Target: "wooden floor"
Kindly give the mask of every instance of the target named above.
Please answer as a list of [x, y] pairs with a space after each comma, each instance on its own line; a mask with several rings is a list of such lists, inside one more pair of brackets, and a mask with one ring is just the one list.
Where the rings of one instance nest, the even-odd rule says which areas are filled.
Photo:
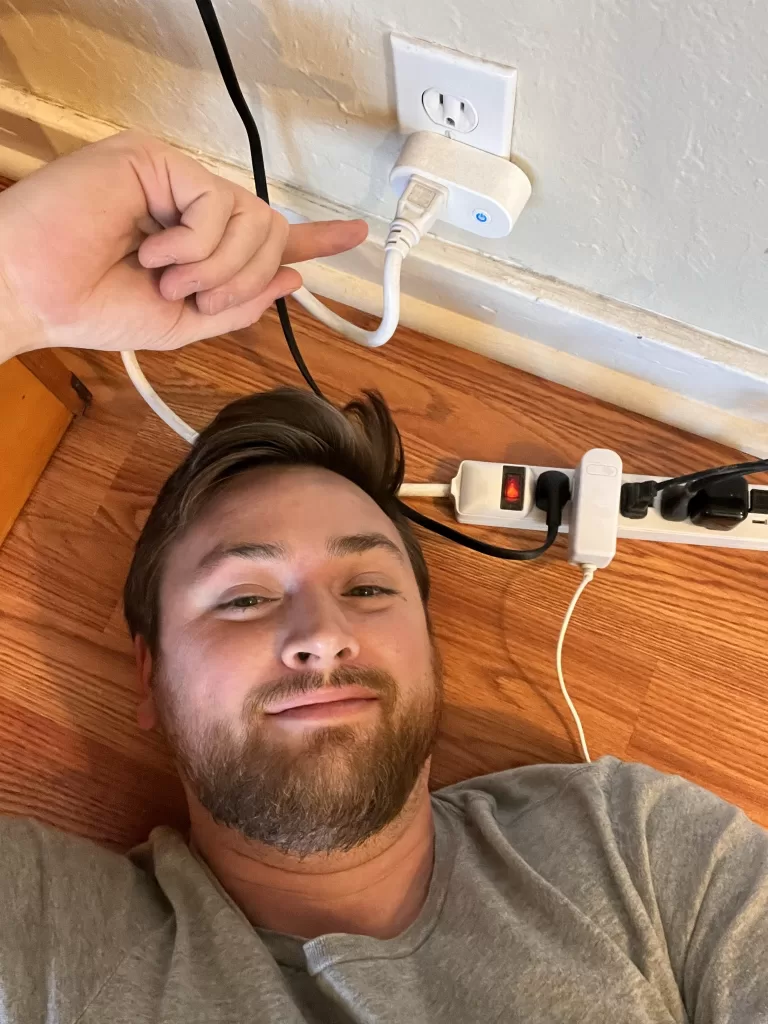
[[[136, 537], [160, 484], [185, 452], [185, 445], [151, 414], [126, 380], [118, 356], [68, 353], [71, 366], [95, 395], [91, 410], [71, 427], [0, 554], [0, 811], [27, 814], [123, 848], [137, 842], [158, 822], [185, 823], [183, 798], [162, 740], [136, 728], [133, 661], [121, 614], [120, 592]], [[618, 556], [587, 590], [565, 646], [566, 673], [594, 755], [610, 753], [683, 774], [739, 804], [757, 820], [768, 826], [768, 715], [766, 708], [768, 561], [763, 554], [620, 542]], [[461, 458], [573, 466], [589, 446], [609, 446], [621, 452], [627, 472], [676, 473], [734, 460], [734, 452], [404, 329], [382, 350], [371, 351], [343, 342], [296, 309], [294, 322], [308, 362], [326, 393], [339, 403], [364, 387], [379, 387], [390, 402], [405, 439], [410, 480], [448, 481]], [[573, 730], [557, 688], [553, 655], [561, 618], [580, 575], [565, 563], [563, 542], [533, 564], [499, 562], [426, 535], [423, 539], [434, 580], [433, 616], [446, 663], [447, 708], [434, 766], [435, 785], [530, 762], [577, 760]], [[199, 428], [227, 401], [250, 391], [298, 380], [272, 314], [248, 331], [172, 354], [143, 354], [145, 371], [171, 405]]]

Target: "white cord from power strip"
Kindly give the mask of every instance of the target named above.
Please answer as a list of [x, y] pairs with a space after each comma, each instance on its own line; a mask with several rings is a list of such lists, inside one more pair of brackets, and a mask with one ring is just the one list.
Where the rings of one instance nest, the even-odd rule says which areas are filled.
[[594, 566], [585, 564], [581, 566], [583, 578], [572, 598], [564, 617], [558, 639], [556, 653], [556, 662], [557, 676], [562, 694], [575, 724], [583, 757], [586, 763], [592, 763], [588, 748], [585, 735], [580, 717], [566, 687], [563, 671], [562, 662], [563, 645], [568, 627], [577, 604], [586, 587], [593, 578], [596, 570]]

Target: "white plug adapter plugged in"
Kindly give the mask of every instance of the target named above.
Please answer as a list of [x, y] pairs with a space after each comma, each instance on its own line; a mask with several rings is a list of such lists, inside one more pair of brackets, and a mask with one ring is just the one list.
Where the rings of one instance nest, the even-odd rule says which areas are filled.
[[582, 579], [569, 604], [560, 629], [556, 649], [556, 672], [562, 694], [576, 726], [580, 748], [585, 762], [590, 763], [591, 757], [580, 717], [567, 689], [563, 669], [563, 650], [566, 633], [577, 603], [594, 576], [596, 570], [607, 567], [615, 556], [620, 510], [620, 499], [622, 483], [622, 460], [616, 452], [606, 449], [592, 449], [583, 456], [573, 476], [569, 537], [569, 562], [580, 567], [582, 571]]
[[396, 194], [401, 196], [413, 175], [447, 189], [449, 196], [437, 219], [486, 238], [500, 238], [509, 234], [531, 195], [531, 183], [523, 171], [510, 161], [433, 132], [416, 132], [408, 138], [390, 175], [390, 182]]
[[572, 564], [600, 569], [609, 565], [615, 555], [619, 521], [622, 478], [622, 460], [616, 452], [606, 449], [592, 449], [584, 455], [574, 474], [571, 501], [568, 560]]

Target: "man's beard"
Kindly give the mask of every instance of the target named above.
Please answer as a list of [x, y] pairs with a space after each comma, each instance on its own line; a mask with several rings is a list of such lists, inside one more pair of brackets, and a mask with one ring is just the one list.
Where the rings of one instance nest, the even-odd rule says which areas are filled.
[[[420, 693], [405, 707], [395, 680], [387, 673], [372, 669], [344, 667], [326, 675], [311, 672], [289, 675], [255, 692], [245, 702], [243, 716], [247, 737], [240, 742], [226, 723], [215, 721], [193, 735], [181, 727], [175, 705], [177, 688], [167, 679], [158, 679], [155, 688], [161, 720], [169, 743], [194, 794], [214, 820], [272, 848], [298, 856], [350, 850], [385, 828], [402, 811], [435, 744], [442, 706], [442, 683], [439, 656], [434, 652], [434, 679], [421, 681]], [[279, 699], [325, 687], [364, 686], [378, 694], [377, 722], [374, 726], [344, 725], [308, 729], [305, 736], [273, 738], [282, 731], [278, 723], [266, 721], [262, 709]]]

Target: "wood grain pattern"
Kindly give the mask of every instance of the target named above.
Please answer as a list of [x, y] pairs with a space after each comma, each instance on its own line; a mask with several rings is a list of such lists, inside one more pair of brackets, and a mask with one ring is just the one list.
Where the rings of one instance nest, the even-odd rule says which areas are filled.
[[73, 415], [79, 415], [83, 413], [89, 400], [87, 391], [79, 380], [74, 376], [54, 350], [44, 349], [22, 354], [18, 356], [19, 361], [45, 385]]
[[0, 545], [5, 538], [70, 422], [73, 413], [18, 359], [13, 359], [0, 366], [0, 416], [3, 420], [0, 435]]
[[[125, 378], [117, 354], [69, 353], [66, 360], [95, 396], [90, 409], [68, 432], [0, 554], [0, 810], [30, 814], [121, 848], [141, 840], [157, 822], [184, 822], [183, 797], [161, 737], [140, 733], [135, 724], [134, 668], [120, 608], [120, 591], [136, 537], [160, 485], [185, 451], [185, 445], [151, 414]], [[586, 591], [565, 647], [566, 673], [594, 755], [611, 753], [681, 773], [741, 805], [757, 820], [768, 826], [768, 750], [764, 651], [768, 648], [768, 579], [764, 554], [620, 542], [617, 559]], [[384, 350], [368, 351], [332, 335], [294, 306], [296, 331], [309, 365], [328, 396], [339, 403], [366, 387], [377, 387], [388, 397], [404, 435], [410, 479], [447, 481], [462, 457], [572, 466], [589, 446], [609, 446], [621, 452], [628, 472], [679, 473], [736, 459], [730, 450], [402, 328]], [[564, 542], [534, 564], [498, 562], [427, 535], [422, 537], [434, 580], [433, 616], [446, 667], [447, 706], [432, 777], [436, 785], [529, 762], [576, 760], [575, 737], [557, 687], [553, 661], [557, 631], [579, 574], [564, 562]], [[142, 365], [164, 398], [199, 428], [226, 402], [249, 391], [298, 380], [273, 313], [249, 330], [171, 354], [142, 354]], [[497, 542], [532, 543], [523, 538], [476, 531]], [[364, 326], [370, 317], [349, 313]]]

